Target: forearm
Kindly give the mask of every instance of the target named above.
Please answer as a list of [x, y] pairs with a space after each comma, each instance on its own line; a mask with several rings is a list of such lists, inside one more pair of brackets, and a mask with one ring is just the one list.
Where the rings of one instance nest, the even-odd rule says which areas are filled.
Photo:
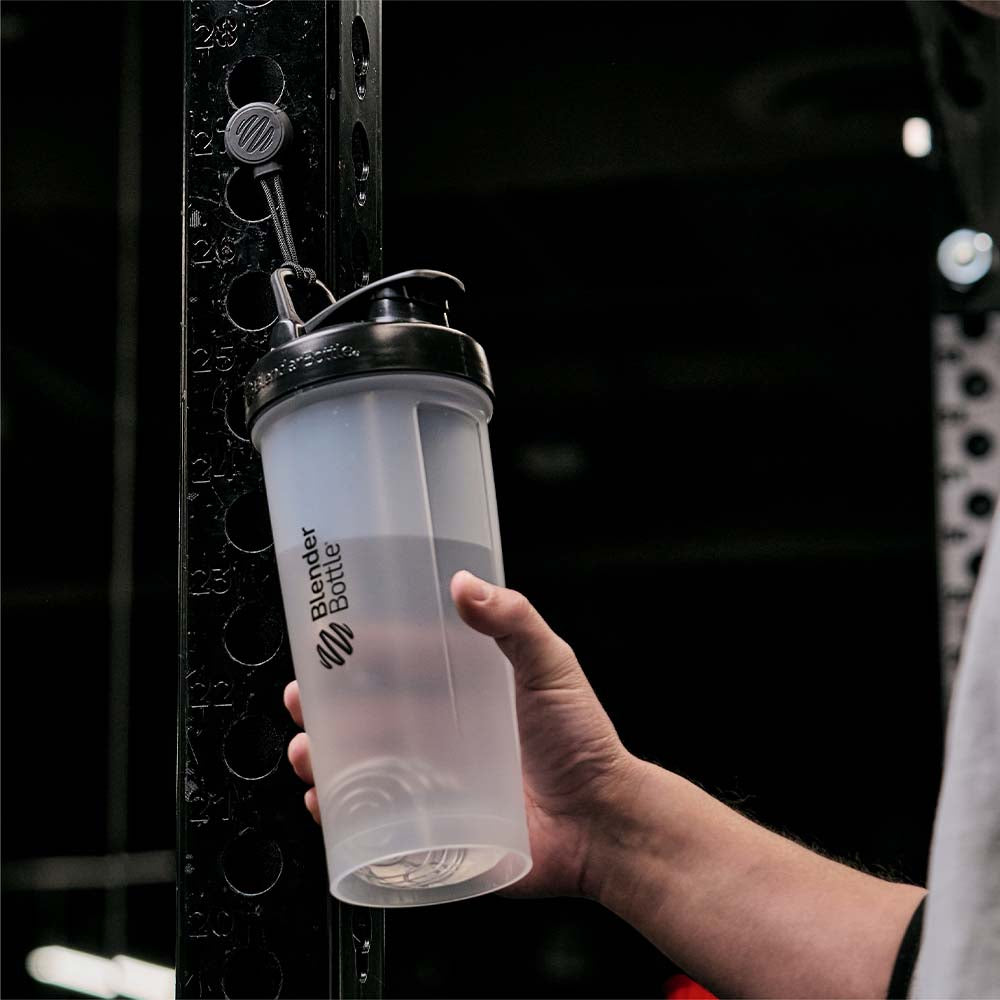
[[824, 858], [749, 821], [682, 778], [644, 762], [637, 762], [636, 788], [605, 830], [596, 831], [587, 873], [589, 892], [635, 927], [682, 968], [720, 996], [763, 997], [885, 997], [896, 953], [908, 922], [924, 893], [921, 888], [886, 882]]

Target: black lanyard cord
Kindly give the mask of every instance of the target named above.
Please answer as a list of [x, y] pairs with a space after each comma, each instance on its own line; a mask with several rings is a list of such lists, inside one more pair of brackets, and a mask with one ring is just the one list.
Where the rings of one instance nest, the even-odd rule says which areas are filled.
[[288, 115], [275, 105], [265, 102], [252, 102], [241, 107], [232, 116], [225, 128], [225, 147], [228, 154], [235, 162], [253, 170], [254, 177], [260, 181], [269, 209], [282, 257], [282, 266], [291, 269], [296, 278], [311, 284], [317, 279], [316, 271], [302, 266], [299, 262], [280, 176], [282, 152], [287, 150], [293, 139], [293, 128]]
[[304, 267], [299, 262], [279, 172], [275, 171], [264, 174], [259, 177], [269, 208], [279, 246], [283, 259], [282, 266], [290, 268], [299, 280], [303, 280], [311, 284], [317, 279], [316, 270]]

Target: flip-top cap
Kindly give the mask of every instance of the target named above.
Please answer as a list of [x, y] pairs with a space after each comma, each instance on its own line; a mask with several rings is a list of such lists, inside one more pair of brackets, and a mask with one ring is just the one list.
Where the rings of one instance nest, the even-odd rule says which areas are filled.
[[385, 372], [427, 372], [453, 376], [476, 383], [492, 396], [493, 388], [485, 353], [477, 341], [448, 325], [449, 300], [465, 290], [461, 281], [451, 275], [431, 270], [411, 270], [375, 281], [338, 300], [305, 322], [298, 318], [285, 281], [294, 274], [288, 267], [273, 272], [271, 282], [279, 315], [270, 337], [270, 349], [252, 368], [244, 385], [248, 429], [264, 410], [291, 395], [339, 379]]

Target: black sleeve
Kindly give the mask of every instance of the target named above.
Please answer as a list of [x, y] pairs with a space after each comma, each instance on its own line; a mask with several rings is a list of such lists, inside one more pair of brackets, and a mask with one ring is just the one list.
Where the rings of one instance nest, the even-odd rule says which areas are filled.
[[888, 1000], [906, 1000], [915, 966], [920, 944], [924, 907], [926, 895], [916, 909], [904, 934], [895, 962], [888, 990]]

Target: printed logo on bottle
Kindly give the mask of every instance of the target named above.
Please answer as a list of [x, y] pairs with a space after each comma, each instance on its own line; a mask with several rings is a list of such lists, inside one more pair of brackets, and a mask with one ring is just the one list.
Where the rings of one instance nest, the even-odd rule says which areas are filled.
[[[340, 614], [349, 608], [344, 568], [340, 544], [327, 541], [320, 546], [315, 529], [302, 527], [303, 551], [300, 557], [306, 562], [308, 577], [308, 599], [310, 618], [315, 623], [322, 623], [317, 635], [316, 651], [320, 665], [327, 669], [346, 666], [347, 658], [354, 652], [354, 632], [347, 623], [339, 619]], [[332, 620], [336, 613], [339, 620]]]
[[348, 625], [340, 623], [332, 623], [320, 631], [319, 636], [321, 643], [316, 646], [321, 664], [328, 669], [332, 669], [334, 665], [345, 666], [346, 659], [353, 651], [353, 646], [349, 640], [354, 638], [353, 632]]

